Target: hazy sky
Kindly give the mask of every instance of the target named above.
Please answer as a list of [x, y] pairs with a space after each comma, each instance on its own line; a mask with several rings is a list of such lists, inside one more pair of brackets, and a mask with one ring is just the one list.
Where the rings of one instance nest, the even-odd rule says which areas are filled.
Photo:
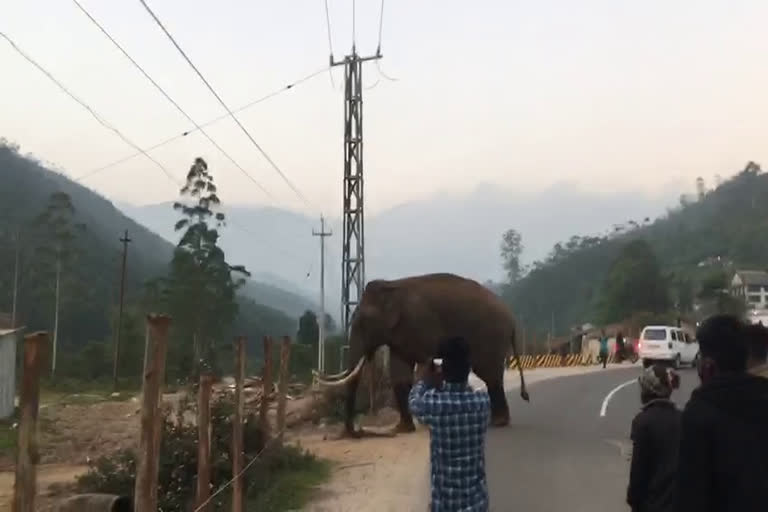
[[[366, 206], [372, 213], [406, 200], [471, 189], [481, 182], [499, 183], [519, 191], [536, 190], [564, 180], [603, 191], [638, 189], [653, 193], [672, 183], [692, 183], [697, 175], [729, 174], [751, 159], [768, 164], [768, 60], [768, 1], [644, 1], [388, 0], [385, 5], [382, 70], [399, 81], [381, 80], [375, 66], [366, 64], [363, 81], [372, 88], [365, 91]], [[329, 54], [323, 0], [253, 1], [152, 0], [148, 2], [232, 109], [238, 107], [324, 66]], [[189, 129], [189, 124], [128, 62], [69, 0], [3, 0], [0, 29], [139, 146], [149, 146]], [[343, 102], [327, 73], [242, 113], [240, 118], [256, 139], [319, 210], [338, 216], [341, 201]], [[0, 39], [0, 134], [75, 177], [134, 151], [95, 121]], [[222, 114], [222, 109], [144, 11], [138, 0], [81, 0], [84, 5], [199, 124]], [[264, 195], [198, 133], [151, 153], [180, 179], [195, 156], [207, 157], [226, 203], [266, 203]], [[143, 156], [86, 180], [87, 184], [112, 199], [141, 204], [173, 199], [176, 188]], [[277, 204], [307, 211], [229, 119], [213, 125], [208, 132], [275, 196]], [[357, 0], [357, 42], [361, 54], [376, 51], [380, 0]], [[352, 0], [329, 0], [334, 50], [338, 56], [350, 50]], [[334, 72], [337, 89], [342, 82], [339, 68]]]

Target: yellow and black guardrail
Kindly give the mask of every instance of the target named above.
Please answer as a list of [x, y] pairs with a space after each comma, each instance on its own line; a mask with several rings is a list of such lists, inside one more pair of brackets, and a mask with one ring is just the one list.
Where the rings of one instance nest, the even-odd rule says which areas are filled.
[[[601, 363], [598, 359], [590, 354], [567, 354], [563, 355], [559, 354], [543, 354], [541, 355], [524, 355], [519, 357], [523, 369], [544, 368], [579, 366], [587, 366]], [[509, 369], [516, 369], [518, 365], [517, 358], [511, 357], [509, 363]], [[616, 362], [616, 356], [612, 353], [608, 358], [608, 363], [612, 363]]]

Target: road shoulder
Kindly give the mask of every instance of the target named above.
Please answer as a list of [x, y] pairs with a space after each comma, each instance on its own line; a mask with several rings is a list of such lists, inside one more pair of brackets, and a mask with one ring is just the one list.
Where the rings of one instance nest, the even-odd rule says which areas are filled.
[[[421, 426], [414, 434], [402, 434], [389, 438], [337, 439], [339, 426], [319, 432], [315, 430], [297, 435], [297, 440], [304, 447], [318, 456], [333, 461], [334, 467], [332, 478], [318, 489], [314, 500], [304, 510], [312, 512], [348, 512], [363, 510], [375, 510], [383, 512], [425, 511], [428, 505], [429, 483], [429, 431]], [[629, 368], [625, 365], [612, 365], [605, 370], [596, 366], [553, 368], [542, 368], [525, 371], [527, 385], [558, 378], [624, 368]], [[505, 372], [505, 389], [509, 394], [519, 388], [519, 375], [516, 369]], [[485, 385], [473, 375], [469, 380], [473, 387], [481, 388]], [[535, 388], [531, 393], [532, 406], [535, 406]]]

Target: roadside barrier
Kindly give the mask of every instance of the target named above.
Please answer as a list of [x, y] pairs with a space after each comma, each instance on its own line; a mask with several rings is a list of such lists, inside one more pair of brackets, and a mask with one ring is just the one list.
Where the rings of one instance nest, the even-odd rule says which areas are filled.
[[[600, 364], [599, 359], [589, 354], [567, 354], [563, 355], [559, 354], [542, 354], [540, 355], [524, 355], [519, 358], [523, 369], [544, 368], [579, 366], [586, 366]], [[515, 370], [518, 366], [518, 362], [515, 357], [510, 358], [508, 367]], [[616, 354], [610, 354], [608, 358], [608, 363], [613, 363], [617, 362]]]

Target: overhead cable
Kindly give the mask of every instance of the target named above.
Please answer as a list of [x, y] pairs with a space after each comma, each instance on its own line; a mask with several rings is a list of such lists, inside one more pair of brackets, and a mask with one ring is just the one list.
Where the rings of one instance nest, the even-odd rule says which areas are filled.
[[142, 154], [153, 163], [176, 185], [181, 186], [181, 183], [160, 163], [155, 159], [146, 151], [142, 149], [128, 138], [114, 126], [105, 120], [91, 107], [73, 93], [59, 81], [54, 76], [20, 48], [11, 38], [4, 33], [0, 31], [0, 37], [3, 37], [12, 47], [15, 51], [45, 75], [51, 81], [72, 99], [82, 107], [95, 119], [103, 126], [113, 132], [127, 144]]
[[212, 145], [234, 165], [268, 197], [272, 198], [272, 196], [264, 186], [247, 171], [228, 153], [204, 130], [197, 123], [144, 69], [108, 32], [77, 0], [71, 0], [88, 18], [122, 53], [142, 74], [178, 111], [204, 135]]
[[195, 65], [149, 6], [145, 0], [139, 0], [149, 14], [174, 46], [179, 52], [205, 85], [251, 142], [283, 180], [293, 191], [302, 202], [308, 206], [312, 206], [310, 202], [306, 197], [288, 177], [257, 142], [250, 133], [243, 125], [211, 85], [210, 83]]

